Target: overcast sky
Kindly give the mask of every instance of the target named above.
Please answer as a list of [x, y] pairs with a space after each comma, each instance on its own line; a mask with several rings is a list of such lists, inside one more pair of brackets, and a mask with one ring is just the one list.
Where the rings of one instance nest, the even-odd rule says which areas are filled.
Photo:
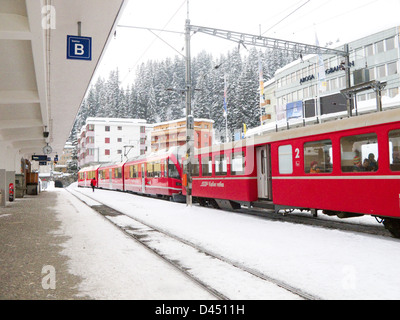
[[[192, 25], [204, 26], [259, 35], [311, 44], [315, 44], [315, 32], [321, 45], [339, 40], [343, 42], [348, 42], [373, 33], [395, 26], [400, 26], [400, 0], [283, 0], [279, 1], [261, 0], [189, 0], [189, 15]], [[162, 59], [185, 53], [184, 49], [185, 39], [184, 34], [169, 33], [157, 31], [153, 31], [156, 35], [146, 30], [118, 27], [116, 35], [112, 40], [103, 59], [97, 74], [108, 76], [109, 71], [119, 67], [121, 80], [124, 86], [133, 81], [136, 67], [150, 59]], [[129, 2], [118, 25], [130, 26], [184, 32], [185, 22], [187, 15], [187, 0], [125, 0]], [[210, 52], [217, 56], [238, 47], [234, 43], [203, 34], [194, 34], [191, 39], [192, 57], [202, 50]]]

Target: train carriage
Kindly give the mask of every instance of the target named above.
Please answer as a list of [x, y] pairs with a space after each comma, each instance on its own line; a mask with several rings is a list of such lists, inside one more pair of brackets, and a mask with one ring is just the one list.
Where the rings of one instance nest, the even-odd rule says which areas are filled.
[[94, 177], [95, 178], [97, 182], [98, 178], [98, 168], [101, 166], [97, 165], [96, 166], [92, 166], [83, 168], [78, 172], [78, 187], [91, 187], [91, 181]]
[[181, 166], [178, 160], [180, 157], [178, 148], [173, 148], [169, 151], [161, 152], [140, 157], [127, 161], [124, 166], [124, 173], [125, 191], [136, 193], [155, 195], [165, 198], [173, 198], [178, 199], [180, 194], [182, 193], [182, 184], [181, 180], [182, 172]]
[[[196, 154], [195, 168], [198, 162], [199, 174], [194, 176], [192, 194], [200, 204], [209, 203], [219, 207], [236, 208], [245, 203], [255, 206], [270, 206], [276, 209], [294, 209], [321, 210], [330, 215], [337, 215], [342, 218], [363, 215], [370, 215], [384, 219], [385, 226], [396, 236], [400, 236], [400, 150], [400, 114], [398, 110], [392, 110], [279, 132], [265, 133], [243, 142], [235, 142], [200, 150]], [[235, 160], [235, 153], [245, 158], [245, 163]], [[231, 174], [244, 165], [239, 175]], [[213, 171], [208, 177], [203, 174]]]
[[114, 164], [105, 164], [101, 165], [98, 169], [98, 183], [97, 185], [99, 188], [106, 189], [124, 191], [124, 182], [122, 172], [123, 174], [123, 169], [124, 163], [118, 163]]
[[399, 146], [400, 120], [399, 114], [397, 110], [383, 113], [377, 113], [320, 125], [306, 130], [298, 130], [292, 138], [271, 143], [271, 158], [274, 204], [283, 207], [322, 209], [326, 214], [336, 214], [342, 217], [349, 217], [364, 214], [388, 218], [393, 217], [400, 217], [399, 197], [400, 193], [400, 174], [396, 158]]
[[257, 176], [256, 167], [254, 161], [255, 157], [254, 146], [248, 146], [242, 145], [243, 139], [241, 142], [230, 144], [220, 145], [221, 149], [217, 146], [209, 148], [204, 148], [197, 152], [193, 166], [192, 183], [193, 194], [201, 205], [207, 203], [214, 206], [225, 207], [239, 207], [234, 203], [249, 202], [258, 200], [257, 193]]

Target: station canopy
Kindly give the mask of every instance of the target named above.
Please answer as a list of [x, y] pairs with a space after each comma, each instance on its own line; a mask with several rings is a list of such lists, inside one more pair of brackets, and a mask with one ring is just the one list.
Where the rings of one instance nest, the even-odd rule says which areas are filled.
[[[0, 0], [0, 147], [11, 149], [27, 157], [34, 153], [41, 154], [44, 146], [48, 144], [53, 148], [53, 154], [61, 153], [72, 128], [73, 123], [96, 68], [114, 31], [118, 19], [124, 8], [125, 0]], [[91, 42], [90, 58], [84, 59], [68, 58], [68, 36], [79, 36], [79, 30], [82, 37], [90, 38]], [[69, 51], [79, 57], [87, 53], [86, 43], [72, 42], [76, 46]], [[50, 132], [46, 138], [44, 132]]]

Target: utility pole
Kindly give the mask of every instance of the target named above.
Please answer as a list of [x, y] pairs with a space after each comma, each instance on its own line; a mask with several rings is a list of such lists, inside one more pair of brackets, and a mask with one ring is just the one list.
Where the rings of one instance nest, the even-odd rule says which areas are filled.
[[187, 206], [192, 206], [192, 166], [194, 155], [194, 120], [191, 109], [192, 91], [191, 68], [191, 60], [190, 35], [191, 29], [189, 15], [189, 2], [188, 0], [187, 16], [185, 29], [186, 49], [186, 115], [186, 169], [184, 173], [187, 177], [186, 182], [186, 190], [187, 194], [186, 199]]
[[[187, 195], [186, 200], [187, 206], [192, 206], [192, 166], [194, 158], [194, 120], [191, 107], [192, 93], [191, 64], [191, 50], [190, 46], [191, 36], [191, 32], [198, 33], [203, 33], [235, 42], [244, 45], [250, 45], [295, 52], [303, 54], [327, 54], [345, 57], [346, 62], [346, 87], [350, 88], [351, 84], [350, 77], [350, 65], [349, 46], [345, 45], [345, 50], [338, 50], [289, 41], [271, 38], [225, 30], [198, 26], [190, 25], [189, 12], [189, 0], [187, 0], [187, 17], [185, 27], [186, 57], [186, 147], [186, 166], [184, 166], [184, 175], [186, 175], [186, 189]], [[352, 110], [352, 101], [350, 96], [347, 102], [348, 113], [350, 117]]]
[[[345, 60], [345, 67], [346, 77], [345, 75], [346, 83], [346, 89], [349, 89], [351, 86], [351, 79], [350, 60], [349, 46], [347, 43], [345, 46], [345, 53], [346, 51]], [[353, 98], [352, 94], [349, 94], [347, 97], [347, 108], [348, 116], [351, 117], [352, 117], [353, 102]]]

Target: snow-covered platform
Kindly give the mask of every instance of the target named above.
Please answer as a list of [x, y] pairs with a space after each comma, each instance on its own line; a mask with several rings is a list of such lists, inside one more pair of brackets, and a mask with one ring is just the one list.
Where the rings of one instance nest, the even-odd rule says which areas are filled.
[[53, 189], [42, 192], [37, 196], [26, 196], [0, 209], [0, 299], [34, 300], [41, 299], [127, 299], [160, 300], [164, 299], [181, 300], [207, 300], [215, 298], [162, 260], [124, 234], [104, 218], [64, 189]]
[[[398, 271], [400, 267], [399, 239], [299, 225], [196, 206], [190, 207], [180, 204], [118, 192], [85, 188], [77, 188], [76, 184], [65, 189], [51, 188], [35, 196], [26, 196], [0, 209], [0, 299], [121, 299], [144, 300], [215, 300], [213, 296], [170, 265], [120, 230], [106, 218], [91, 208], [101, 203], [127, 215], [114, 218], [127, 220], [131, 218], [163, 230], [223, 258], [236, 261], [238, 265], [251, 269], [323, 299], [372, 299], [383, 300], [400, 298]], [[267, 300], [299, 299], [294, 295], [282, 295], [281, 288], [272, 286], [267, 290], [255, 286], [253, 281], [246, 281], [223, 269], [228, 282], [224, 282], [222, 276], [207, 279], [231, 300]], [[188, 262], [191, 257], [185, 251], [167, 242], [160, 242], [159, 246], [178, 255], [181, 262]], [[211, 264], [198, 263], [197, 268], [201, 275], [209, 271]], [[370, 217], [352, 219], [351, 223], [377, 223]]]

